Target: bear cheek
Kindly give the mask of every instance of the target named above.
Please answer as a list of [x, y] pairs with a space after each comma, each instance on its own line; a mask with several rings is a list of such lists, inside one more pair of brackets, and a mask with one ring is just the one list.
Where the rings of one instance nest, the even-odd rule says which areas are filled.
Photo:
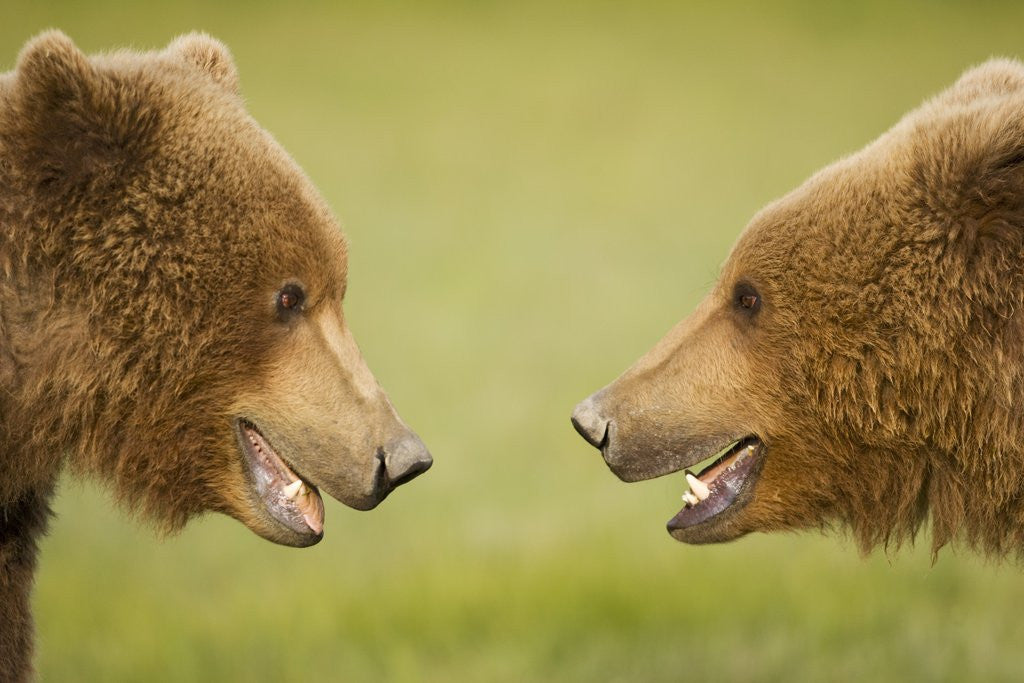
[[[361, 356], [353, 338], [341, 320], [340, 311], [325, 307], [296, 326], [261, 380], [248, 387], [239, 400], [240, 414], [253, 421], [276, 451], [299, 476], [354, 509], [369, 509], [376, 506], [399, 481], [404, 482], [430, 465], [429, 455], [417, 437], [403, 424]], [[412, 442], [420, 448], [410, 451]]]
[[715, 451], [748, 434], [758, 434], [758, 412], [753, 401], [758, 380], [745, 352], [745, 345], [736, 337], [740, 332], [726, 311], [714, 305], [715, 298], [709, 297], [691, 317], [681, 322], [618, 379], [579, 405], [574, 416], [575, 427], [592, 445], [601, 448], [609, 466], [620, 478], [629, 481], [659, 476], [696, 463]]
[[350, 506], [362, 509], [374, 506], [377, 446], [376, 427], [382, 420], [375, 414], [380, 403], [353, 391], [338, 368], [315, 353], [302, 355], [303, 361], [283, 364], [265, 380], [264, 391], [246, 397], [244, 403], [250, 406], [247, 412], [272, 445], [277, 454], [295, 469], [295, 473]]
[[751, 359], [752, 354], [742, 332], [723, 311], [717, 311], [694, 324], [683, 324], [654, 349], [636, 365], [642, 371], [627, 373], [623, 380], [635, 402], [630, 418], [637, 418], [636, 430], [651, 434], [686, 435], [695, 440], [739, 438], [749, 433], [757, 433], [759, 385], [763, 378]]
[[766, 450], [762, 470], [754, 488], [751, 502], [744, 511], [745, 515], [744, 525], [752, 531], [772, 531], [818, 527], [835, 513], [833, 495], [834, 487], [830, 477], [829, 452], [816, 447], [817, 442], [809, 433], [799, 437], [784, 435], [776, 438]]

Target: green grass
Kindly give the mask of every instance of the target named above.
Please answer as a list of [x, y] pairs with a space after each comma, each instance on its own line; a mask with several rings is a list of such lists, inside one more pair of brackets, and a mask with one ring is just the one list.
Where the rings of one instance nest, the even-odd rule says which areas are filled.
[[85, 49], [162, 46], [178, 33], [198, 27], [224, 39], [236, 54], [249, 107], [305, 167], [344, 221], [352, 245], [348, 313], [365, 355], [403, 414], [432, 447], [436, 468], [368, 515], [328, 502], [325, 541], [303, 552], [271, 546], [228, 518], [205, 518], [166, 542], [126, 519], [93, 487], [64, 481], [36, 590], [40, 677], [47, 681], [355, 681], [1019, 680], [1024, 670], [1024, 584], [1018, 567], [995, 567], [947, 550], [932, 568], [926, 548], [861, 559], [849, 541], [810, 534], [750, 538], [719, 547], [686, 547], [663, 532], [684, 487], [678, 476], [629, 486], [619, 483], [567, 423], [574, 403], [612, 378], [696, 304], [749, 215], [824, 164], [861, 146], [966, 67], [993, 54], [1024, 55], [1024, 6], [988, 2], [707, 4], [634, 3], [226, 3], [17, 3], [6, 5], [0, 40], [8, 67], [23, 41], [45, 26], [61, 26]]

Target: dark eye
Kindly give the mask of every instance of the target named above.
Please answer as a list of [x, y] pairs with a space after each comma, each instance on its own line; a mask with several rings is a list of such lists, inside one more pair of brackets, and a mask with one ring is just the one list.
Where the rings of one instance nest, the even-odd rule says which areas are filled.
[[735, 288], [734, 299], [735, 305], [744, 312], [751, 314], [755, 313], [761, 308], [761, 297], [757, 290], [750, 284], [741, 282], [737, 284]]
[[303, 290], [299, 285], [290, 283], [281, 288], [278, 293], [276, 303], [279, 316], [301, 311], [305, 296]]

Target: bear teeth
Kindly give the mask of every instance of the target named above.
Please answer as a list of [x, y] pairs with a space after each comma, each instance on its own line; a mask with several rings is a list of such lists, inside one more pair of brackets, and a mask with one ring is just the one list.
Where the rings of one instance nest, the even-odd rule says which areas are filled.
[[283, 491], [286, 497], [290, 500], [295, 499], [305, 487], [305, 486], [301, 479], [297, 479], [287, 486], [283, 487]]
[[[685, 473], [686, 479], [689, 486], [689, 490], [682, 494], [681, 499], [689, 506], [694, 506], [710, 497], [711, 493], [709, 485], [694, 474], [688, 470]], [[741, 450], [734, 456], [734, 460], [724, 471], [728, 472], [733, 469], [743, 460], [754, 453], [755, 449], [755, 445], [748, 445]], [[715, 478], [722, 473], [720, 472], [715, 474]]]
[[690, 487], [692, 494], [700, 501], [706, 500], [710, 495], [710, 489], [705, 483], [688, 471], [686, 474], [686, 479]]
[[308, 529], [317, 534], [321, 534], [323, 530], [324, 509], [322, 500], [318, 491], [295, 474], [285, 462], [279, 457], [256, 429], [244, 421], [241, 426], [250, 445], [249, 451], [253, 458], [251, 464], [258, 478], [264, 503], [281, 514], [274, 514], [288, 525], [299, 514]]

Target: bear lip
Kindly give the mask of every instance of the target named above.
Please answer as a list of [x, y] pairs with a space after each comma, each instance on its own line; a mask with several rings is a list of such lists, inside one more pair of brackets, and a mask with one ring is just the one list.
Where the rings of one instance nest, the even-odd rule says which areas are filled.
[[239, 440], [247, 462], [253, 488], [272, 517], [291, 531], [309, 539], [308, 545], [319, 541], [323, 534], [324, 506], [317, 487], [296, 472], [274, 449], [253, 422], [239, 418], [237, 425]]
[[[691, 490], [684, 495], [684, 500], [689, 499], [684, 506], [666, 525], [670, 534], [707, 522], [711, 522], [728, 509], [745, 504], [749, 497], [748, 493], [759, 469], [765, 444], [757, 437], [750, 435], [736, 441], [725, 453], [698, 472], [686, 470], [687, 474], [700, 481], [691, 484]], [[697, 487], [703, 490], [699, 493], [694, 493]], [[699, 502], [691, 502], [699, 498]]]

